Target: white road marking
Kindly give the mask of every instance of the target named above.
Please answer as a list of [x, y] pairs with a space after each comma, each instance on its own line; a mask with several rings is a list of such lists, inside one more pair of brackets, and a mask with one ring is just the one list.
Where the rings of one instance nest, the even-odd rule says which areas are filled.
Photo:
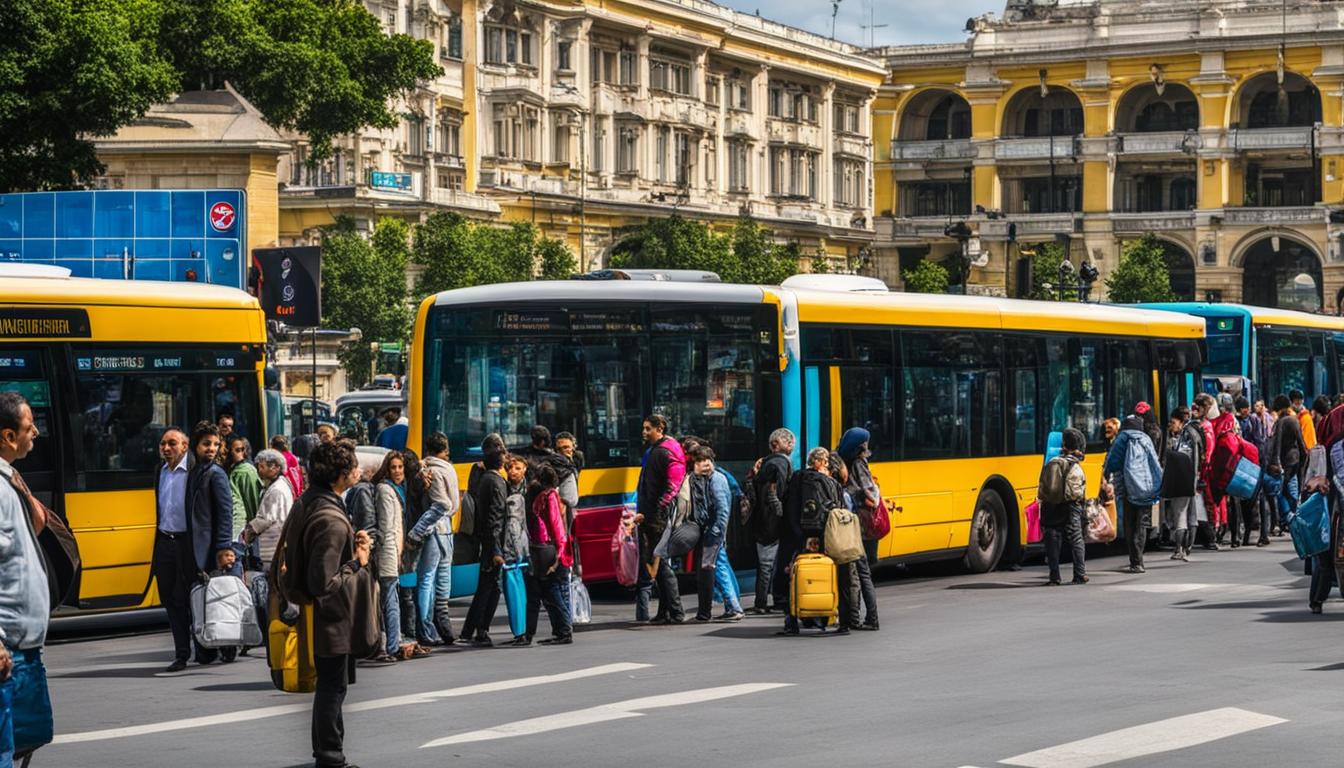
[[1026, 768], [1088, 768], [1191, 747], [1286, 722], [1281, 718], [1230, 707], [1177, 717], [1119, 730], [1002, 760], [1001, 763]]
[[1217, 585], [1201, 583], [1173, 583], [1146, 582], [1136, 583], [1111, 585], [1103, 588], [1108, 590], [1137, 592], [1161, 594], [1177, 594], [1209, 588]]
[[641, 717], [646, 710], [686, 705], [761, 692], [794, 685], [789, 683], [749, 683], [638, 698], [604, 705], [512, 722], [481, 730], [466, 732], [428, 742], [422, 745], [422, 749], [535, 734], [623, 719]]
[[[347, 712], [367, 711], [414, 704], [432, 703], [437, 700], [575, 680], [585, 678], [649, 668], [653, 664], [622, 662], [575, 670], [558, 674], [535, 676], [490, 682], [428, 692], [391, 697], [347, 704], [343, 709]], [[53, 741], [54, 745], [115, 739], [259, 720], [277, 716], [312, 711], [311, 700], [306, 700], [302, 703], [281, 705], [142, 725], [57, 735]]]

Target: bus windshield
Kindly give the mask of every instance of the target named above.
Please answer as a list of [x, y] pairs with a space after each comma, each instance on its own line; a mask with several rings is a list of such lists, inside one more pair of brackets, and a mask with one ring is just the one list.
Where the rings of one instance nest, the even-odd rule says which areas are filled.
[[1243, 319], [1238, 317], [1208, 317], [1206, 323], [1207, 360], [1204, 368], [1205, 372], [1213, 375], [1236, 376], [1246, 375], [1243, 358]]
[[667, 416], [676, 434], [694, 434], [709, 440], [723, 460], [749, 460], [763, 449], [756, 417], [761, 397], [779, 377], [762, 363], [775, 360], [775, 315], [771, 307], [606, 306], [541, 307], [527, 310], [439, 307], [431, 317], [425, 350], [425, 433], [438, 430], [448, 435], [453, 461], [474, 457], [485, 434], [498, 432], [510, 446], [527, 445], [532, 425], [545, 425], [554, 433], [567, 430], [576, 436], [588, 466], [638, 466], [641, 458], [640, 430], [643, 416], [656, 412]]

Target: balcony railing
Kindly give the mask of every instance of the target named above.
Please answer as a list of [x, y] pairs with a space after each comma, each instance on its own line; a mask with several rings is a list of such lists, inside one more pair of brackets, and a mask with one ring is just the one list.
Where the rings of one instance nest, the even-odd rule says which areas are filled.
[[1234, 150], [1309, 150], [1313, 141], [1313, 127], [1297, 127], [1243, 129], [1229, 130], [1227, 142]]
[[1111, 213], [1110, 218], [1114, 231], [1118, 233], [1137, 233], [1193, 229], [1195, 225], [1195, 214], [1190, 211], [1173, 211], [1169, 212]]
[[899, 239], [913, 239], [924, 240], [944, 238], [944, 231], [949, 219], [948, 217], [915, 218], [907, 217], [893, 218], [889, 217], [878, 218], [875, 224], [876, 234], [879, 240]]
[[951, 140], [918, 141], [896, 140], [892, 142], [891, 151], [892, 160], [897, 161], [952, 160], [972, 160], [976, 154], [974, 147], [969, 139], [955, 139]]
[[1286, 206], [1282, 207], [1230, 207], [1223, 210], [1223, 222], [1228, 225], [1276, 225], [1310, 223], [1323, 223], [1327, 220], [1324, 209], [1313, 206]]
[[1056, 136], [1054, 137], [1008, 138], [998, 139], [995, 143], [995, 158], [999, 160], [1049, 160], [1053, 154], [1054, 159], [1059, 160], [1073, 159], [1075, 155], [1075, 136]]
[[981, 222], [979, 231], [982, 237], [988, 237], [992, 239], [1006, 239], [1009, 223], [1015, 223], [1018, 237], [1060, 234], [1075, 234], [1082, 219], [1082, 213], [1038, 213], [1036, 214], [1015, 214], [1005, 219], [988, 220]]
[[1118, 134], [1117, 139], [1117, 152], [1123, 155], [1139, 155], [1192, 153], [1200, 147], [1201, 143], [1197, 133], [1174, 132], [1132, 133]]

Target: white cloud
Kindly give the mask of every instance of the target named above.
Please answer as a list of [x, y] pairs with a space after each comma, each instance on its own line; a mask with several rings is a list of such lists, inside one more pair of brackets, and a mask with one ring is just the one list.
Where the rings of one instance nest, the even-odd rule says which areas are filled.
[[[871, 31], [872, 39], [876, 45], [886, 45], [951, 42], [965, 39], [964, 28], [967, 19], [991, 11], [1001, 15], [1005, 0], [841, 0], [835, 20], [835, 34], [838, 39], [866, 46], [870, 41], [870, 14], [874, 27]], [[722, 4], [749, 13], [757, 13], [768, 18], [823, 35], [831, 33], [831, 0], [716, 0]]]

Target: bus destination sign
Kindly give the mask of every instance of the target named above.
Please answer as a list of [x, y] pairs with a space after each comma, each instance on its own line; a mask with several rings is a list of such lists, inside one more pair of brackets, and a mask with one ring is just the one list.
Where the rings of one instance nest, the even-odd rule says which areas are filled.
[[90, 322], [86, 310], [75, 308], [48, 308], [0, 307], [0, 338], [6, 339], [29, 338], [90, 338]]

